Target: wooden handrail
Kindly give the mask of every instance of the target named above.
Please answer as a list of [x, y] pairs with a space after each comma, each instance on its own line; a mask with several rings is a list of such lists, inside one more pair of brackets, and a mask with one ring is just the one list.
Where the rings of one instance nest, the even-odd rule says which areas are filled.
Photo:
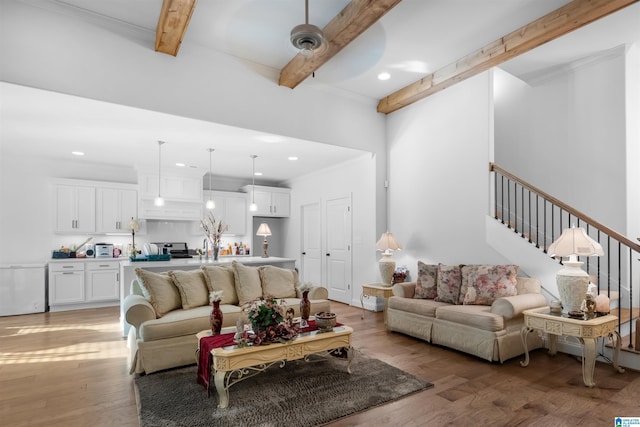
[[619, 242], [624, 244], [633, 250], [640, 253], [640, 245], [635, 243], [623, 235], [602, 224], [583, 213], [575, 209], [551, 195], [532, 185], [524, 181], [498, 166], [494, 163], [490, 161], [490, 171], [495, 171], [525, 187], [561, 208], [565, 211], [605, 233]]

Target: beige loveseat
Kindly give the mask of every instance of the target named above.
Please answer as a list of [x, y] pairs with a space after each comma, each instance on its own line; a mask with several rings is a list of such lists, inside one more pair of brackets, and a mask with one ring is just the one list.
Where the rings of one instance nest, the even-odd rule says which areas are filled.
[[[209, 319], [212, 309], [208, 298], [211, 290], [223, 290], [220, 308], [223, 312], [223, 327], [234, 326], [240, 316], [246, 317], [242, 310], [242, 306], [263, 296], [269, 295], [283, 300], [286, 306], [294, 308], [297, 317], [302, 294], [299, 288], [297, 271], [271, 266], [249, 267], [235, 261], [229, 266], [204, 266], [199, 269], [184, 271], [175, 270], [164, 273], [156, 273], [140, 268], [136, 269], [137, 278], [132, 282], [131, 293], [124, 301], [125, 321], [131, 325], [128, 342], [131, 353], [131, 373], [150, 373], [161, 370], [195, 363], [195, 352], [197, 345], [196, 333], [211, 328]], [[330, 311], [327, 289], [320, 287], [312, 287], [309, 293], [311, 312]]]
[[[387, 330], [399, 332], [419, 338], [431, 343], [462, 351], [490, 361], [501, 362], [525, 353], [521, 339], [524, 310], [546, 306], [547, 302], [542, 294], [540, 280], [517, 276], [518, 266], [499, 266], [477, 265], [458, 266], [430, 265], [418, 262], [418, 281], [395, 284], [393, 288], [394, 296], [389, 298], [387, 313]], [[527, 334], [528, 350], [543, 347], [543, 342], [539, 334]]]

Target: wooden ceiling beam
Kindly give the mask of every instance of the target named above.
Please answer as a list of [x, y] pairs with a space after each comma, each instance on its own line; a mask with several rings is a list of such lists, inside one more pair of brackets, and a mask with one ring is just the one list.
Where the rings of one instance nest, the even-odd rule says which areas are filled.
[[386, 114], [390, 113], [449, 87], [461, 81], [478, 74], [561, 36], [639, 1], [640, 0], [575, 0], [562, 7], [522, 27], [417, 81], [380, 100], [377, 107], [377, 111]]
[[316, 53], [308, 58], [299, 53], [280, 71], [279, 85], [294, 88], [339, 52], [402, 0], [353, 0], [324, 27], [323, 32], [328, 48], [322, 53]]
[[192, 15], [198, 0], [163, 0], [161, 11], [158, 22], [156, 32], [155, 51], [171, 55], [176, 56], [178, 52], [190, 21]]

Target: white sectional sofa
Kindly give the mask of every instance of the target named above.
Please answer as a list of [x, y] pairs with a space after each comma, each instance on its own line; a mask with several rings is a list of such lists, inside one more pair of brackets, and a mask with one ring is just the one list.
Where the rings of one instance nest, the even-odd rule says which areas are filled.
[[[541, 293], [541, 283], [536, 279], [517, 276], [518, 266], [501, 266], [473, 265], [459, 266], [429, 265], [419, 262], [418, 269], [419, 273], [417, 282], [399, 283], [393, 286], [394, 297], [389, 298], [387, 312], [387, 327], [389, 331], [399, 332], [422, 339], [428, 342], [468, 353], [490, 361], [502, 362], [524, 353], [521, 337], [524, 310], [546, 306], [548, 302]], [[543, 347], [543, 341], [539, 334], [527, 334], [528, 350]]]

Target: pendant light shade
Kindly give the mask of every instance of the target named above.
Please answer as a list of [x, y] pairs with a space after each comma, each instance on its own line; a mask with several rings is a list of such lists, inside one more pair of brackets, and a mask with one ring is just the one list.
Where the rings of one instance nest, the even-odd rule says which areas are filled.
[[250, 205], [249, 204], [249, 209], [251, 212], [255, 212], [259, 209], [258, 208], [255, 202], [255, 159], [259, 156], [255, 155], [251, 155], [252, 161], [252, 201]]
[[161, 195], [161, 146], [166, 143], [163, 141], [158, 141], [158, 154], [159, 152], [158, 159], [159, 157], [158, 164], [158, 195], [154, 200], [154, 205], [157, 206], [164, 206], [164, 200]]
[[213, 151], [216, 151], [212, 148], [208, 148], [209, 154], [209, 198], [206, 203], [205, 206], [207, 209], [211, 210], [215, 209], [215, 203], [213, 199], [212, 190], [212, 185], [211, 181], [212, 177], [212, 155]]

